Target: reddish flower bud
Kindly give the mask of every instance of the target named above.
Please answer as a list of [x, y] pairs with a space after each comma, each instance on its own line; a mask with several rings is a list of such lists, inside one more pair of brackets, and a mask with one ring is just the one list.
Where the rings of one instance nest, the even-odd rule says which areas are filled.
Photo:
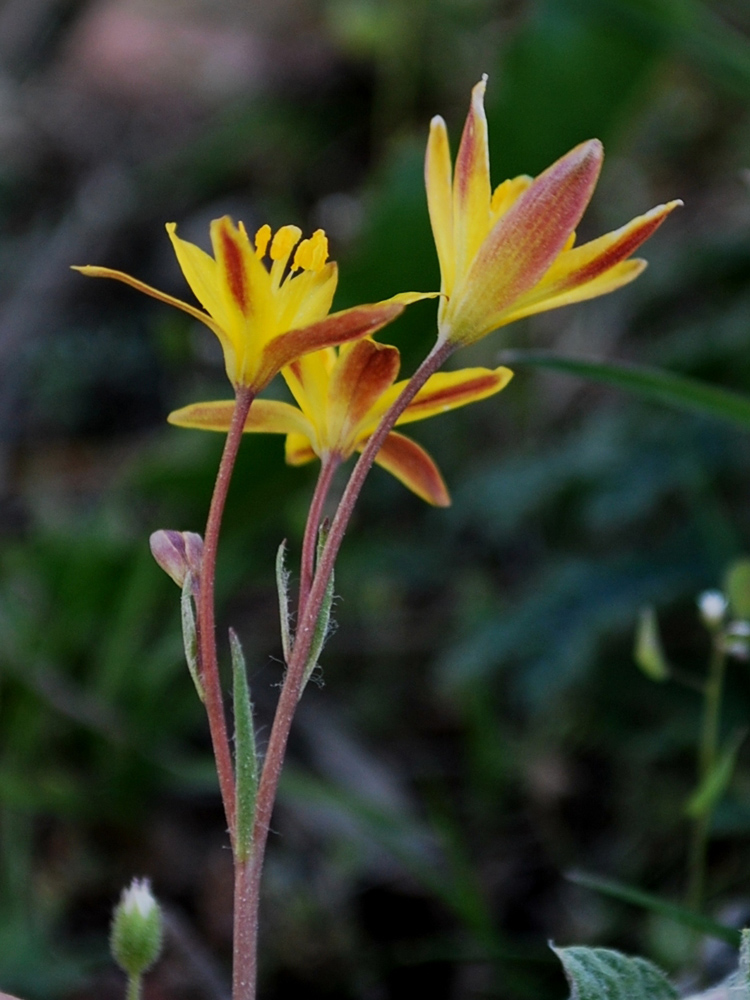
[[168, 528], [154, 532], [150, 537], [150, 548], [155, 561], [179, 587], [183, 587], [188, 572], [193, 582], [193, 591], [197, 593], [200, 577], [203, 548], [203, 541], [200, 535], [192, 532], [179, 532]]

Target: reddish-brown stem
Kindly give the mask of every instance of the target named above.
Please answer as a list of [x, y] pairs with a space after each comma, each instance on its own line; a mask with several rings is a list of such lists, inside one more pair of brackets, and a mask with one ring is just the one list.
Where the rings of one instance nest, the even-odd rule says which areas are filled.
[[234, 771], [222, 695], [215, 635], [214, 589], [216, 561], [221, 522], [229, 486], [245, 423], [254, 395], [248, 388], [238, 388], [236, 394], [236, 401], [219, 468], [209, 510], [204, 540], [198, 613], [202, 677], [205, 694], [205, 702], [221, 794], [232, 845], [235, 838], [235, 792]]
[[298, 621], [302, 618], [312, 584], [314, 575], [318, 533], [324, 506], [333, 478], [341, 460], [338, 455], [332, 454], [323, 459], [309, 511], [304, 535], [301, 560], [298, 611]]
[[[401, 414], [429, 378], [452, 353], [453, 345], [439, 343], [430, 353], [412, 377], [401, 394], [384, 416], [363, 451], [353, 471], [340, 501], [306, 601], [301, 612], [292, 652], [276, 711], [257, 794], [252, 855], [247, 873], [243, 871], [242, 905], [248, 907], [243, 916], [242, 946], [248, 951], [240, 957], [235, 949], [235, 963], [242, 968], [235, 975], [235, 983], [242, 981], [242, 991], [233, 995], [233, 1000], [254, 1000], [257, 969], [257, 930], [261, 874], [269, 827], [289, 733], [300, 694], [315, 627], [332, 570], [358, 496], [379, 449]], [[239, 899], [238, 889], [234, 898]]]

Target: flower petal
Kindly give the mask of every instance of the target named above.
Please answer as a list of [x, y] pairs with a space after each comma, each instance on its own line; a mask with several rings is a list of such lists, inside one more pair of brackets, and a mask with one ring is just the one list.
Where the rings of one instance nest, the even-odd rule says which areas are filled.
[[390, 432], [375, 458], [376, 463], [391, 473], [409, 489], [427, 502], [435, 506], [445, 507], [450, 505], [450, 497], [439, 470], [430, 456], [415, 442], [408, 438], [395, 432]]
[[456, 160], [453, 190], [453, 235], [457, 281], [467, 272], [490, 228], [490, 210], [491, 194], [487, 120], [483, 105], [487, 76], [473, 87], [470, 108], [466, 120]]
[[298, 329], [323, 319], [329, 313], [339, 277], [336, 262], [329, 262], [319, 271], [308, 270], [288, 277], [281, 285], [277, 293], [277, 313], [276, 328], [280, 330]]
[[631, 258], [616, 265], [597, 277], [577, 287], [555, 294], [549, 294], [519, 308], [510, 310], [502, 319], [500, 325], [505, 325], [514, 321], [531, 315], [587, 300], [610, 293], [631, 282], [645, 270], [648, 262], [639, 258]]
[[[265, 268], [259, 260], [244, 230], [235, 227], [228, 215], [211, 222], [211, 238], [216, 260], [216, 288], [222, 292], [226, 310], [230, 315], [235, 310], [246, 319], [257, 317], [267, 303], [261, 300], [270, 298], [270, 278]], [[261, 270], [260, 284], [265, 284], [267, 289], [258, 289], [258, 273], [253, 273], [257, 269]]]
[[333, 314], [319, 322], [306, 327], [281, 334], [268, 344], [264, 349], [256, 375], [249, 387], [257, 392], [267, 385], [277, 372], [296, 358], [325, 347], [343, 343], [371, 334], [395, 319], [404, 310], [404, 304], [397, 302], [383, 302], [356, 307]]
[[[299, 409], [285, 402], [273, 400], [254, 400], [245, 423], [244, 432], [287, 434], [295, 433], [308, 437], [313, 433], [310, 425]], [[229, 430], [235, 406], [235, 400], [225, 400], [191, 404], [170, 413], [167, 418], [168, 422], [176, 426], [213, 431], [225, 432]]]
[[[554, 307], [547, 304], [551, 298], [588, 284], [603, 276], [628, 257], [659, 228], [666, 217], [683, 202], [676, 200], [665, 205], [661, 205], [638, 217], [619, 229], [580, 246], [562, 252], [538, 284], [514, 303], [511, 309], [512, 318], [529, 314], [529, 306], [535, 312]], [[626, 282], [620, 281], [614, 288]], [[578, 297], [569, 301], [581, 301]], [[584, 298], [593, 297], [588, 293]], [[544, 303], [537, 308], [537, 303]]]
[[294, 466], [302, 465], [314, 460], [317, 456], [308, 439], [304, 434], [290, 433], [287, 437], [285, 443], [285, 459], [288, 464]]
[[446, 310], [442, 335], [455, 343], [468, 344], [483, 337], [498, 325], [503, 314], [521, 296], [539, 281], [561, 251], [578, 223], [592, 194], [602, 162], [602, 147], [598, 140], [591, 140], [576, 147], [541, 174], [498, 221], [483, 244], [461, 289], [456, 289], [457, 305]]
[[429, 215], [440, 267], [441, 279], [441, 291], [450, 295], [454, 284], [455, 264], [453, 233], [453, 219], [451, 161], [446, 125], [442, 117], [437, 116], [432, 119], [425, 158], [425, 181]]
[[162, 292], [123, 272], [100, 266], [85, 265], [87, 266], [73, 266], [72, 268], [87, 276], [112, 278], [128, 285], [158, 300], [182, 310], [207, 326], [218, 336], [222, 343], [226, 343], [226, 338], [221, 327], [211, 316], [199, 309], [172, 296]]
[[[509, 368], [501, 367], [494, 370], [477, 367], [445, 372], [439, 372], [431, 377], [402, 414], [396, 423], [401, 424], [428, 418], [488, 397], [503, 389], [514, 375]], [[371, 435], [380, 420], [401, 393], [409, 380], [400, 380], [383, 394], [368, 415], [367, 423], [360, 431], [360, 440], [365, 439]]]
[[397, 348], [365, 338], [352, 343], [343, 345], [339, 351], [338, 362], [332, 373], [329, 392], [329, 432], [331, 440], [327, 442], [332, 449], [339, 450], [344, 458], [353, 452], [357, 428], [378, 400], [394, 382], [400, 368], [400, 355]]
[[456, 371], [440, 372], [430, 377], [427, 382], [398, 420], [397, 425], [427, 418], [491, 396], [505, 388], [515, 374], [505, 366], [493, 370], [482, 368], [469, 368]]
[[298, 405], [311, 423], [316, 426], [326, 426], [329, 401], [329, 386], [332, 373], [337, 363], [338, 356], [335, 348], [327, 347], [296, 359], [282, 369], [282, 374]]
[[166, 228], [181, 270], [194, 295], [201, 304], [220, 325], [226, 326], [228, 317], [219, 290], [216, 261], [199, 247], [176, 236], [176, 223], [167, 223]]

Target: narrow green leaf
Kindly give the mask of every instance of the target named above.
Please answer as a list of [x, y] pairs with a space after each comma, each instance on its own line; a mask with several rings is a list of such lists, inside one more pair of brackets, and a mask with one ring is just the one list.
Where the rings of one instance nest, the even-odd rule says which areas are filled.
[[746, 729], [735, 734], [730, 740], [715, 765], [688, 800], [685, 809], [685, 814], [692, 818], [698, 818], [711, 812], [727, 788], [731, 780], [738, 751], [746, 735]]
[[[314, 629], [313, 637], [300, 691], [300, 698], [318, 664], [320, 654], [331, 629], [331, 615], [334, 593], [334, 574], [332, 570]], [[325, 526], [321, 525], [318, 538], [317, 556], [319, 560], [324, 547], [328, 532]]]
[[750, 431], [750, 397], [665, 370], [622, 362], [603, 362], [582, 358], [572, 358], [549, 351], [542, 352], [514, 350], [501, 352], [502, 363], [517, 366], [529, 365], [541, 367], [607, 384], [635, 393], [648, 400], [731, 422]]
[[276, 577], [279, 605], [280, 624], [283, 652], [285, 664], [288, 664], [292, 647], [289, 609], [288, 588], [290, 573], [285, 569], [286, 546], [286, 540], [283, 540], [278, 549], [276, 560]]
[[636, 633], [634, 652], [634, 659], [639, 668], [652, 680], [659, 682], [666, 681], [670, 675], [669, 667], [663, 652], [657, 617], [653, 606], [642, 608]]
[[666, 901], [658, 897], [622, 883], [581, 872], [571, 872], [566, 874], [566, 878], [573, 883], [627, 903], [640, 907], [673, 920], [677, 923], [690, 928], [710, 937], [724, 941], [735, 947], [740, 946], [740, 933], [735, 929], [724, 925], [684, 907]]
[[676, 1000], [679, 993], [660, 969], [643, 958], [626, 956], [614, 950], [578, 946], [563, 948], [552, 947], [562, 964], [571, 989], [571, 1000]]
[[197, 635], [195, 618], [192, 600], [192, 580], [191, 575], [188, 571], [183, 584], [181, 598], [181, 616], [184, 650], [189, 672], [201, 702], [205, 702], [205, 694], [200, 676]]
[[724, 593], [728, 596], [732, 615], [742, 619], [750, 619], [750, 559], [744, 558], [736, 561], [730, 565], [726, 574], [723, 587]]
[[245, 659], [239, 639], [234, 630], [230, 628], [229, 635], [233, 672], [233, 696], [235, 735], [236, 805], [236, 852], [238, 861], [245, 861], [251, 855], [258, 780], [258, 762], [253, 720], [253, 712], [247, 676]]
[[741, 939], [739, 961], [738, 976], [745, 998], [750, 994], [750, 930], [744, 928], [741, 932]]

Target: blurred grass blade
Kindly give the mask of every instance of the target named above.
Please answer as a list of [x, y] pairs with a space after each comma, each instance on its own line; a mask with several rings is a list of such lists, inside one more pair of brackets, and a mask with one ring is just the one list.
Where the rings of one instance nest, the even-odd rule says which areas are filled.
[[634, 648], [634, 658], [637, 665], [645, 675], [654, 681], [661, 682], [668, 680], [670, 675], [669, 667], [664, 655], [656, 613], [653, 606], [646, 606], [640, 613]]
[[258, 780], [258, 766], [252, 707], [247, 677], [245, 660], [239, 639], [234, 630], [230, 628], [229, 634], [233, 672], [233, 698], [235, 733], [236, 807], [236, 844], [237, 860], [242, 861], [249, 857], [251, 850]]
[[721, 754], [713, 769], [709, 772], [689, 799], [685, 807], [686, 816], [696, 819], [710, 813], [726, 790], [731, 780], [737, 755], [747, 733], [746, 729], [734, 734]]
[[612, 880], [577, 871], [565, 873], [569, 882], [658, 914], [712, 938], [723, 941], [735, 947], [740, 946], [740, 932], [686, 908], [666, 901], [654, 895]]
[[530, 365], [577, 376], [635, 393], [645, 399], [734, 423], [746, 430], [750, 430], [750, 397], [665, 370], [622, 362], [604, 362], [564, 356], [551, 351], [531, 351], [513, 350], [501, 352], [501, 363], [513, 366]]
[[187, 573], [182, 587], [181, 604], [181, 617], [184, 649], [187, 663], [190, 674], [201, 702], [205, 702], [205, 694], [200, 675], [198, 656], [198, 646], [196, 625], [192, 602], [192, 593], [193, 583], [191, 574]]

